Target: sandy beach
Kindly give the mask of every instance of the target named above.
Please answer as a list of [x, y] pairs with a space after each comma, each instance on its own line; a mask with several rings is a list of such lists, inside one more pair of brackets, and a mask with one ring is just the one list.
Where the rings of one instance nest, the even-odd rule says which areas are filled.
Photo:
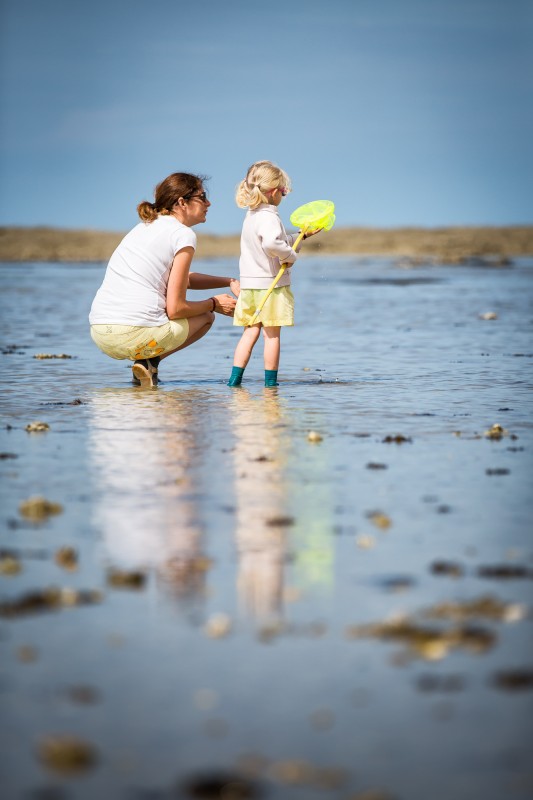
[[[133, 387], [129, 364], [104, 357], [90, 340], [86, 314], [103, 275], [104, 263], [2, 263], [0, 268], [4, 386], [1, 399], [0, 631], [2, 789], [8, 799], [43, 798], [165, 800], [205, 798], [287, 800], [493, 800], [530, 798], [533, 785], [530, 754], [533, 715], [531, 487], [533, 441], [531, 336], [533, 259], [516, 257], [506, 265], [419, 263], [393, 257], [309, 256], [292, 270], [298, 324], [283, 334], [279, 388], [264, 390], [260, 351], [253, 358], [240, 391], [226, 386], [238, 330], [224, 317], [202, 343], [161, 364], [161, 384], [151, 391]], [[225, 274], [228, 259], [198, 260], [197, 270]]]
[[[320, 255], [345, 254], [360, 254], [405, 257], [417, 260], [434, 260], [443, 263], [465, 263], [472, 259], [485, 260], [497, 265], [517, 257], [533, 255], [533, 226], [514, 226], [510, 227], [462, 227], [381, 229], [373, 228], [358, 228], [332, 229], [325, 237], [316, 237], [306, 243], [304, 253]], [[84, 262], [107, 261], [124, 234], [86, 230], [64, 230], [44, 228], [0, 228], [0, 261], [9, 262]], [[202, 258], [239, 257], [239, 236], [214, 236], [198, 231], [198, 256]]]

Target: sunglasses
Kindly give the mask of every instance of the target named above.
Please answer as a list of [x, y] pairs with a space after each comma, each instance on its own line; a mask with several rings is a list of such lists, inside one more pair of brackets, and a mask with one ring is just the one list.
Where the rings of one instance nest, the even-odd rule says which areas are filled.
[[202, 193], [194, 194], [189, 194], [184, 196], [183, 199], [187, 200], [199, 198], [203, 203], [207, 202], [208, 198], [207, 194], [204, 190]]

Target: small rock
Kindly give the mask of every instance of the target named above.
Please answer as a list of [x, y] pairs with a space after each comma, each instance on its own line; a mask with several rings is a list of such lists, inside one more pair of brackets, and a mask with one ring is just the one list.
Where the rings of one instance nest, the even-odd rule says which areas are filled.
[[477, 573], [479, 577], [494, 579], [529, 579], [533, 578], [533, 571], [522, 565], [515, 565], [501, 564], [499, 565], [492, 565], [480, 566]]
[[382, 530], [385, 530], [391, 527], [392, 521], [390, 517], [384, 513], [380, 511], [372, 511], [367, 514], [368, 519], [378, 528]]
[[310, 442], [317, 443], [323, 441], [323, 436], [319, 433], [315, 431], [310, 431], [307, 436], [308, 441]]
[[33, 356], [36, 359], [71, 359], [73, 356], [65, 354], [64, 353], [60, 354], [54, 354], [40, 353]]
[[276, 517], [272, 517], [266, 520], [265, 525], [272, 527], [291, 527], [295, 525], [295, 518], [290, 516], [278, 516]]
[[510, 691], [520, 691], [533, 689], [533, 669], [514, 669], [512, 670], [507, 670], [496, 673], [493, 679], [494, 685], [498, 688]]
[[62, 547], [55, 553], [55, 561], [58, 565], [67, 570], [72, 571], [76, 570], [78, 566], [78, 555], [76, 550], [71, 547]]
[[496, 312], [490, 311], [488, 312], [484, 312], [479, 314], [479, 319], [484, 320], [494, 320], [498, 319], [498, 316]]
[[47, 431], [51, 428], [47, 423], [40, 421], [36, 421], [25, 426], [25, 430], [29, 432], [40, 432]]
[[211, 615], [205, 626], [205, 633], [211, 638], [222, 638], [228, 635], [231, 630], [231, 621], [228, 615], [221, 613]]
[[355, 540], [357, 547], [364, 549], [371, 549], [375, 546], [376, 542], [374, 537], [368, 534], [362, 534], [357, 536]]
[[21, 572], [22, 568], [21, 562], [16, 558], [10, 555], [6, 556], [0, 557], [0, 575], [12, 576], [17, 574]]
[[137, 590], [144, 588], [146, 581], [146, 574], [141, 571], [124, 571], [116, 569], [110, 569], [107, 574], [107, 584], [115, 588], [124, 588]]
[[450, 576], [456, 578], [462, 577], [464, 573], [463, 567], [456, 562], [442, 561], [435, 561], [430, 566], [430, 570], [433, 574]]
[[38, 745], [38, 754], [41, 761], [49, 768], [62, 773], [75, 773], [83, 771], [93, 766], [97, 760], [95, 748], [86, 741], [71, 735], [54, 735], [43, 738]]
[[43, 520], [50, 516], [62, 513], [63, 508], [60, 504], [52, 502], [41, 496], [36, 496], [28, 499], [20, 504], [19, 509], [20, 514], [25, 518], [37, 521]]
[[184, 798], [191, 798], [191, 800], [253, 800], [262, 796], [264, 791], [254, 782], [242, 774], [223, 771], [214, 771], [194, 776], [186, 780], [182, 787], [179, 787], [180, 798], [184, 790]]
[[384, 443], [397, 443], [395, 444], [412, 443], [412, 438], [404, 436], [400, 434], [395, 435], [388, 435], [381, 441]]
[[507, 603], [489, 595], [466, 601], [451, 601], [439, 603], [425, 610], [424, 616], [428, 618], [445, 619], [456, 621], [465, 621], [478, 618], [482, 618], [509, 623], [519, 621], [525, 617], [527, 610], [525, 606], [515, 603]]
[[504, 436], [508, 436], [509, 432], [499, 424], [496, 423], [491, 426], [491, 428], [484, 432], [484, 437], [494, 440], [501, 440]]

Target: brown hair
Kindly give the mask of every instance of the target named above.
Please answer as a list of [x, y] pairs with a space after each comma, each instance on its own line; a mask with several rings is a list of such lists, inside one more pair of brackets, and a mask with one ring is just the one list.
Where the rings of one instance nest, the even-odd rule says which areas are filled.
[[202, 190], [203, 184], [208, 178], [204, 176], [185, 173], [173, 173], [157, 185], [154, 192], [155, 198], [155, 202], [142, 201], [137, 207], [137, 211], [140, 218], [143, 222], [150, 223], [154, 221], [159, 215], [169, 215], [180, 198], [188, 199], [188, 197], [198, 190]]

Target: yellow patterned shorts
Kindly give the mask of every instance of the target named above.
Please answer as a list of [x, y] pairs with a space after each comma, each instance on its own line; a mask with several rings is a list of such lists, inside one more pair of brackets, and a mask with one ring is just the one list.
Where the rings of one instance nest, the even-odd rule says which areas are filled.
[[133, 360], [149, 358], [170, 352], [178, 348], [186, 341], [189, 331], [189, 324], [187, 319], [169, 320], [166, 324], [156, 327], [149, 327], [99, 324], [91, 326], [91, 337], [100, 350], [112, 358], [121, 360], [126, 359]]
[[[285, 326], [294, 326], [294, 297], [289, 285], [274, 289], [262, 309], [256, 324], [261, 323], [264, 327]], [[233, 325], [247, 327], [268, 289], [241, 289], [236, 305]]]

